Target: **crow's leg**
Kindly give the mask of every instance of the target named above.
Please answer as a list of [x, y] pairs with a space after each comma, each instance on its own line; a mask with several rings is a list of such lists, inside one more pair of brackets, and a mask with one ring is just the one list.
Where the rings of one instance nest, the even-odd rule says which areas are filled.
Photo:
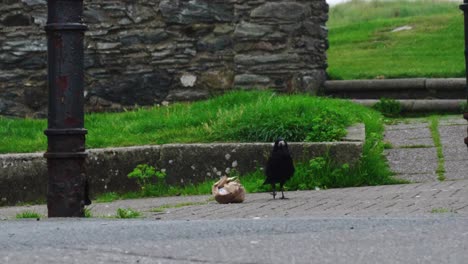
[[286, 199], [284, 195], [284, 190], [283, 183], [280, 183], [280, 188], [282, 195], [283, 196], [279, 199]]
[[272, 191], [273, 199], [275, 199], [276, 195], [276, 189], [275, 188], [276, 184], [272, 183], [271, 186], [272, 184]]

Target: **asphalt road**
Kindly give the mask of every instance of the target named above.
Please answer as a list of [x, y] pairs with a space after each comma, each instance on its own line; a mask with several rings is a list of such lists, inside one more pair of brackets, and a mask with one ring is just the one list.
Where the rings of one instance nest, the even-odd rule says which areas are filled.
[[171, 263], [341, 263], [465, 263], [468, 258], [468, 217], [442, 214], [429, 217], [386, 218], [289, 218], [165, 221], [147, 220], [71, 219], [5, 221], [0, 223], [0, 263]]

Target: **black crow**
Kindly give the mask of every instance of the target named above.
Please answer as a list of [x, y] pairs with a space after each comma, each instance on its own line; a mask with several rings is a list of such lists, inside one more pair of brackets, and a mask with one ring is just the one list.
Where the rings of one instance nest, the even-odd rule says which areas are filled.
[[283, 187], [285, 182], [290, 179], [293, 175], [295, 170], [292, 158], [289, 152], [288, 146], [286, 141], [282, 138], [278, 138], [275, 142], [272, 152], [267, 162], [265, 171], [266, 177], [266, 181], [262, 184], [271, 184], [273, 191], [273, 197], [275, 200], [276, 192], [276, 188], [275, 190], [276, 183], [280, 183], [280, 189], [282, 193], [281, 199], [285, 198], [283, 193], [284, 189]]

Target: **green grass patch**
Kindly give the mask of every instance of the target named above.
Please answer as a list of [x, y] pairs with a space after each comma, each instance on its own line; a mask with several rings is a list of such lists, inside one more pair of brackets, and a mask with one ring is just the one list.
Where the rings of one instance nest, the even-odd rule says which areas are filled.
[[[290, 141], [332, 141], [340, 139], [343, 135], [347, 126], [359, 121], [356, 112], [366, 112], [354, 104], [348, 101], [300, 95], [279, 95], [272, 92], [262, 92], [232, 92], [209, 100], [193, 103], [179, 103], [166, 107], [156, 107], [148, 109], [140, 109], [119, 113], [97, 113], [85, 115], [85, 126], [89, 131], [86, 142], [88, 148], [118, 147], [151, 144], [207, 142], [273, 142], [279, 135]], [[46, 151], [46, 138], [43, 133], [46, 126], [46, 120], [14, 119], [2, 117], [0, 121], [0, 153]]]
[[123, 219], [136, 218], [141, 217], [142, 215], [141, 213], [133, 209], [129, 208], [126, 209], [122, 208], [118, 208], [116, 212], [116, 216], [114, 217]]
[[[458, 9], [459, 2], [425, 0], [407, 1], [402, 0], [388, 1], [354, 1], [331, 7], [328, 25], [330, 49], [327, 51], [329, 68], [328, 72], [332, 79], [363, 79], [386, 78], [427, 77], [464, 77], [464, 36], [462, 11]], [[391, 31], [402, 26], [409, 26], [413, 29], [396, 32]]]
[[437, 150], [438, 164], [438, 166], [436, 172], [438, 176], [438, 179], [441, 181], [445, 180], [445, 161], [439, 131], [438, 132], [439, 122], [439, 117], [437, 116], [431, 116], [428, 118], [431, 126], [429, 126], [434, 143]]
[[36, 212], [32, 211], [26, 211], [16, 214], [16, 219], [39, 219], [43, 217], [42, 215]]
[[454, 213], [456, 212], [452, 210], [447, 208], [433, 208], [431, 211], [431, 213], [437, 214], [450, 213]]

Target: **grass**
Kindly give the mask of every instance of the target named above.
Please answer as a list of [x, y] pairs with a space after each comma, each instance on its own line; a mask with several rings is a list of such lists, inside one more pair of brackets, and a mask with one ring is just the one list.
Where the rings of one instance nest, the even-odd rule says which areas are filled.
[[433, 208], [431, 211], [431, 213], [437, 214], [450, 213], [456, 213], [456, 212], [450, 209], [446, 208]]
[[16, 219], [38, 219], [42, 218], [42, 215], [36, 212], [30, 211], [26, 211], [16, 214]]
[[[462, 11], [457, 6], [462, 2], [455, 2], [432, 0], [426, 0], [406, 1], [402, 0], [388, 1], [354, 1], [331, 7], [328, 25], [330, 47], [327, 52], [329, 65], [328, 72], [332, 79], [363, 79], [386, 78], [425, 77], [464, 77], [464, 36]], [[392, 33], [392, 29], [406, 25], [410, 26], [414, 29]]]
[[437, 116], [430, 116], [428, 119], [430, 123], [430, 126], [429, 126], [433, 140], [434, 140], [434, 144], [437, 150], [438, 164], [436, 171], [439, 180], [441, 181], [445, 180], [445, 161], [439, 131], [438, 132], [439, 122], [439, 117]]
[[[119, 113], [97, 113], [85, 115], [85, 126], [88, 130], [86, 148], [116, 147], [152, 144], [205, 142], [250, 142], [255, 141], [270, 142], [281, 136], [290, 141], [302, 141], [306, 139], [310, 141], [331, 141], [339, 139], [345, 132], [345, 127], [359, 121], [354, 112], [365, 110], [348, 101], [298, 95], [281, 96], [271, 92], [262, 92], [233, 92], [201, 102], [191, 103], [179, 103], [166, 107], [156, 107], [148, 109], [141, 109]], [[0, 153], [46, 151], [46, 138], [43, 133], [46, 126], [46, 120], [16, 119], [0, 117]]]

